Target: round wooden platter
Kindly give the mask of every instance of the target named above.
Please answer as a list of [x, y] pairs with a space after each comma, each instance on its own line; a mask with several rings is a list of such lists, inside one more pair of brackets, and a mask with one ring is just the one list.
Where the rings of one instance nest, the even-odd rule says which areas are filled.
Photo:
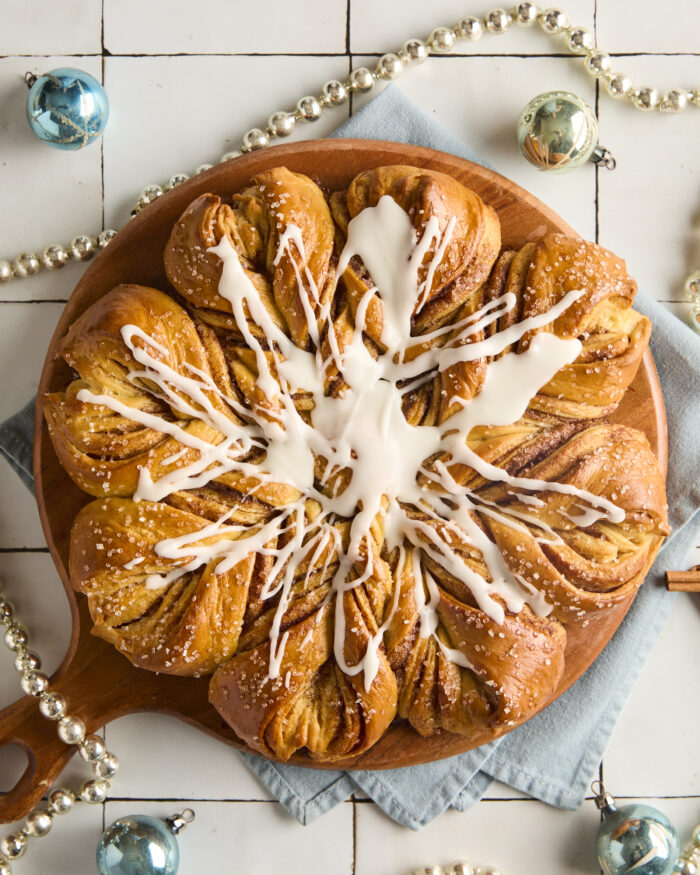
[[[168, 289], [161, 256], [172, 225], [192, 199], [206, 191], [227, 195], [241, 189], [256, 173], [280, 165], [305, 173], [330, 190], [342, 188], [360, 171], [387, 164], [412, 164], [447, 173], [474, 189], [499, 214], [504, 246], [517, 247], [550, 231], [575, 232], [561, 219], [529, 193], [502, 176], [468, 161], [421, 147], [377, 141], [335, 139], [285, 145], [249, 154], [209, 170], [166, 194], [127, 225], [87, 269], [61, 316], [46, 358], [38, 394], [64, 389], [70, 380], [69, 368], [54, 356], [57, 345], [71, 324], [87, 307], [119, 283], [128, 282]], [[87, 600], [72, 593], [67, 572], [70, 529], [77, 511], [91, 499], [74, 485], [57, 461], [40, 411], [36, 420], [34, 464], [37, 500], [46, 538], [69, 600], [73, 621], [70, 647], [51, 684], [66, 697], [70, 713], [80, 715], [91, 733], [118, 717], [138, 711], [163, 711], [191, 724], [234, 747], [245, 747], [208, 701], [208, 680], [159, 675], [135, 668], [110, 645], [92, 635]], [[54, 725], [40, 716], [35, 701], [27, 696], [0, 713], [0, 744], [17, 743], [27, 752], [29, 764], [15, 788], [0, 796], [0, 822], [12, 821], [26, 814], [53, 783], [74, 751], [58, 740]], [[468, 739], [446, 734], [424, 739], [404, 723], [396, 723], [372, 749], [354, 760], [331, 764], [329, 768], [386, 768], [416, 764], [457, 754], [491, 739], [490, 734]], [[636, 379], [613, 418], [644, 431], [665, 472], [667, 447], [663, 400], [651, 353], [647, 351]], [[603, 638], [587, 638], [585, 645], [593, 660], [613, 633], [609, 630]], [[553, 698], [561, 694], [581, 672], [580, 668], [564, 677]], [[294, 764], [320, 767], [305, 754], [294, 756]]]

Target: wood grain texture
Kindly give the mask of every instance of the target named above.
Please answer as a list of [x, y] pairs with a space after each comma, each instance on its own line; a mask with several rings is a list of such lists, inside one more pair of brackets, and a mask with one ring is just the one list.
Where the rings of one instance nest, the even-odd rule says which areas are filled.
[[[71, 378], [67, 365], [55, 357], [56, 346], [74, 320], [89, 306], [119, 283], [138, 283], [168, 290], [161, 255], [172, 225], [192, 198], [206, 192], [229, 194], [243, 187], [254, 174], [281, 164], [312, 177], [327, 190], [341, 188], [360, 171], [387, 164], [413, 164], [450, 174], [477, 192], [499, 215], [504, 246], [515, 248], [550, 231], [575, 233], [566, 223], [528, 192], [496, 173], [461, 159], [417, 146], [362, 140], [313, 140], [252, 153], [214, 168], [168, 193], [130, 222], [86, 271], [65, 308], [49, 348], [39, 388], [39, 395], [64, 388]], [[34, 463], [37, 499], [46, 538], [71, 606], [73, 625], [70, 647], [51, 684], [67, 698], [70, 713], [80, 715], [90, 733], [121, 715], [149, 709], [171, 714], [235, 747], [244, 746], [208, 702], [208, 678], [195, 679], [154, 674], [134, 667], [110, 645], [92, 636], [86, 598], [77, 598], [70, 587], [67, 570], [70, 529], [77, 511], [91, 499], [74, 485], [58, 462], [40, 414], [36, 422]], [[29, 811], [60, 773], [73, 752], [56, 738], [55, 726], [40, 717], [34, 701], [25, 697], [0, 714], [0, 744], [17, 743], [27, 751], [30, 764], [14, 790], [0, 795], [0, 822], [14, 821]], [[396, 723], [372, 749], [356, 759], [332, 764], [326, 768], [385, 768], [415, 764], [457, 754], [492, 739], [490, 734], [468, 739], [443, 733], [424, 740], [408, 724]], [[644, 431], [665, 473], [667, 458], [666, 423], [662, 394], [651, 354], [647, 349], [636, 378], [612, 419]], [[568, 669], [554, 698], [570, 686], [603, 648], [615, 630], [608, 625], [603, 634], [570, 641], [566, 655], [585, 652], [585, 657], [567, 660]], [[291, 759], [296, 764], [323, 768], [301, 753]]]

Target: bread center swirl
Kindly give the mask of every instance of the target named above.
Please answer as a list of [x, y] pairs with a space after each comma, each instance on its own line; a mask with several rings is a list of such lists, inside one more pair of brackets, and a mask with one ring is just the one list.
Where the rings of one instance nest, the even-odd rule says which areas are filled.
[[[218, 294], [230, 303], [236, 328], [255, 357], [259, 400], [250, 406], [221, 392], [210, 375], [192, 365], [170, 366], [168, 349], [135, 325], [123, 325], [120, 335], [141, 369], [130, 371], [128, 380], [151, 387], [151, 393], [190, 420], [200, 420], [223, 437], [216, 445], [191, 434], [178, 424], [83, 387], [77, 394], [78, 401], [99, 404], [198, 451], [198, 458], [181, 465], [179, 452], [163, 461], [175, 467], [154, 481], [148, 468], [140, 468], [135, 500], [159, 501], [177, 491], [201, 487], [229, 471], [251, 478], [250, 497], [264, 485], [284, 483], [296, 489], [299, 497], [258, 527], [229, 524], [234, 509], [199, 530], [157, 542], [154, 553], [177, 564], [168, 573], [148, 575], [145, 586], [158, 590], [216, 560], [215, 573], [229, 572], [253, 552], [271, 558], [261, 597], [279, 599], [270, 631], [269, 678], [278, 678], [289, 634], [281, 630], [299, 566], [306, 559], [310, 573], [322, 561], [338, 561], [326, 599], [335, 598], [334, 656], [342, 671], [351, 676], [361, 673], [368, 692], [379, 669], [378, 651], [397, 604], [399, 587], [385, 621], [368, 641], [364, 655], [351, 664], [346, 657], [346, 622], [342, 595], [367, 581], [373, 572], [372, 528], [380, 519], [388, 551], [399, 550], [398, 573], [410, 562], [422, 638], [432, 637], [447, 660], [471, 669], [465, 654], [446, 645], [437, 634], [439, 589], [420, 557], [425, 555], [470, 590], [481, 611], [502, 625], [506, 609], [517, 614], [526, 603], [540, 617], [552, 611], [541, 592], [508, 567], [495, 543], [473, 519], [474, 510], [512, 529], [535, 529], [539, 544], [562, 543], [555, 531], [524, 510], [508, 514], [454, 478], [455, 467], [468, 466], [489, 482], [509, 485], [525, 505], [540, 502], [532, 492], [549, 491], [576, 497], [582, 504], [575, 523], [585, 527], [602, 519], [619, 524], [625, 513], [611, 501], [569, 484], [513, 475], [480, 457], [467, 443], [473, 428], [511, 425], [521, 418], [539, 389], [579, 356], [583, 344], [576, 338], [563, 339], [549, 332], [536, 332], [524, 352], [507, 351], [526, 335], [552, 323], [584, 294], [574, 288], [544, 312], [509, 324], [504, 318], [515, 308], [516, 296], [507, 292], [449, 326], [412, 337], [412, 320], [420, 313], [453, 233], [454, 220], [442, 230], [431, 218], [419, 237], [406, 212], [387, 194], [352, 218], [336, 272], [339, 278], [353, 259], [360, 259], [372, 282], [355, 307], [353, 335], [341, 345], [332, 324], [332, 293], [324, 304], [310, 272], [296, 267], [307, 262], [301, 228], [287, 223], [280, 235], [274, 265], [287, 256], [294, 270], [312, 349], [302, 349], [274, 322], [227, 236], [209, 250], [223, 262]], [[425, 381], [453, 366], [489, 357], [480, 391], [471, 399], [448, 399], [455, 411], [439, 425], [411, 425], [403, 412], [404, 396]], [[382, 317], [378, 343], [367, 342], [367, 313], [379, 304]], [[479, 551], [488, 573], [485, 577], [463, 560], [464, 543]], [[331, 372], [343, 379], [337, 394], [327, 392]], [[338, 520], [351, 521], [346, 544], [338, 533]], [[299, 410], [298, 394], [311, 395], [311, 410]], [[235, 420], [221, 413], [221, 400], [238, 415]], [[252, 450], [265, 451], [261, 461], [247, 461]], [[499, 322], [507, 324], [484, 336], [485, 329]]]

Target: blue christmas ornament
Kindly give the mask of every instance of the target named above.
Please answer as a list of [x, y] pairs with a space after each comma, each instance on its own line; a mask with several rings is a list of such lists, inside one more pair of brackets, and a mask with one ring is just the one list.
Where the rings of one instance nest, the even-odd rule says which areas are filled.
[[58, 68], [38, 77], [28, 73], [25, 78], [30, 87], [26, 107], [28, 121], [34, 134], [45, 143], [62, 150], [78, 150], [97, 139], [105, 128], [109, 114], [109, 104], [106, 92], [99, 81], [86, 72], [71, 68]]
[[134, 815], [121, 818], [113, 823], [103, 834], [97, 849], [97, 864], [100, 875], [176, 875], [179, 864], [179, 848], [175, 836], [188, 823], [194, 819], [194, 812], [187, 810], [164, 821], [147, 815]]
[[602, 814], [602, 822], [597, 835], [597, 852], [600, 865], [604, 875], [671, 875], [674, 871], [680, 855], [679, 841], [675, 830], [666, 816], [655, 808], [640, 804], [631, 804], [616, 808], [613, 797], [601, 787], [595, 801]]

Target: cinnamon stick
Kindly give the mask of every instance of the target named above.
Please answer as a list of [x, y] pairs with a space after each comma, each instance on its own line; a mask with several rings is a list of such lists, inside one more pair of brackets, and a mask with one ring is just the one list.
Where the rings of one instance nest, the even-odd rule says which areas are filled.
[[700, 565], [692, 568], [686, 571], [670, 571], [666, 572], [667, 589], [670, 591], [677, 591], [700, 592]]

